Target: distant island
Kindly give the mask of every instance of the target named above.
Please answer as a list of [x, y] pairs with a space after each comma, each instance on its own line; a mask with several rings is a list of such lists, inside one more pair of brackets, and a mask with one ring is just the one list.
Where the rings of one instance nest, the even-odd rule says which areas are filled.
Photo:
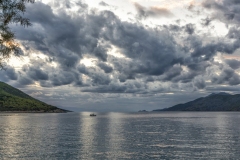
[[213, 93], [206, 97], [202, 97], [192, 101], [182, 104], [178, 104], [172, 107], [162, 109], [152, 110], [155, 111], [240, 111], [240, 94], [233, 95], [223, 92], [219, 92], [221, 93]]
[[0, 82], [0, 112], [21, 112], [46, 113], [60, 113], [71, 112], [66, 110], [55, 107], [56, 106], [49, 105], [36, 99], [13, 87], [3, 82]]
[[140, 110], [137, 112], [149, 112], [145, 110], [144, 110]]

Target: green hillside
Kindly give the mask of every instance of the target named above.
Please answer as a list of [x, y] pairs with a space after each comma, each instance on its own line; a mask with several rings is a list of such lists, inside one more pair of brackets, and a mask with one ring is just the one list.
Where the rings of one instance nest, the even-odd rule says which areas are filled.
[[5, 83], [1, 82], [0, 83], [0, 111], [13, 111], [32, 112], [67, 112], [66, 110], [60, 109], [54, 106], [49, 105], [36, 99], [35, 99], [21, 91]]

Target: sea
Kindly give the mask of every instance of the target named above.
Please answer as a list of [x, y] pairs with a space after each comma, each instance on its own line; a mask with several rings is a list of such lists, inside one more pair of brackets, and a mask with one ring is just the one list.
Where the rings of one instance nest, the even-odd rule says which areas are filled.
[[76, 160], [121, 160], [128, 159], [132, 160], [169, 159], [174, 159], [178, 160], [185, 159], [224, 159], [222, 160], [231, 159], [235, 160], [240, 159], [240, 112], [175, 112], [121, 113], [96, 113], [97, 117], [91, 117], [89, 112], [76, 113], [0, 113], [0, 159], [3, 160], [29, 160]]

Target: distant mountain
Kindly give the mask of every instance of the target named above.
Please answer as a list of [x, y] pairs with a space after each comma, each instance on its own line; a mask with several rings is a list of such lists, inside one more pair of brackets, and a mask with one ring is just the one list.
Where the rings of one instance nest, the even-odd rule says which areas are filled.
[[172, 107], [163, 109], [153, 110], [154, 111], [240, 111], [240, 94], [232, 95], [227, 93], [221, 92], [219, 93], [215, 93], [208, 95], [210, 96], [199, 98], [198, 99], [182, 104], [178, 104]]
[[36, 99], [13, 87], [3, 82], [0, 82], [0, 111], [10, 111], [29, 112], [68, 112], [67, 110], [61, 109], [51, 105], [49, 105]]
[[218, 92], [220, 93], [213, 93], [208, 96], [217, 95], [231, 95], [231, 94], [223, 92]]

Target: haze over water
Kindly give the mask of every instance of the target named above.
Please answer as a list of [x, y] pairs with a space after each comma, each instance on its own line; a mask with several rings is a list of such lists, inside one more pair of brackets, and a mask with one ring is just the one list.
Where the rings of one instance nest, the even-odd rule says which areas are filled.
[[88, 112], [83, 113], [51, 114], [0, 114], [0, 159], [96, 159], [238, 159], [240, 156], [239, 150], [240, 146], [240, 123], [240, 113], [234, 112], [174, 112], [152, 113], [143, 114], [139, 113], [98, 113], [96, 117], [90, 117]]

